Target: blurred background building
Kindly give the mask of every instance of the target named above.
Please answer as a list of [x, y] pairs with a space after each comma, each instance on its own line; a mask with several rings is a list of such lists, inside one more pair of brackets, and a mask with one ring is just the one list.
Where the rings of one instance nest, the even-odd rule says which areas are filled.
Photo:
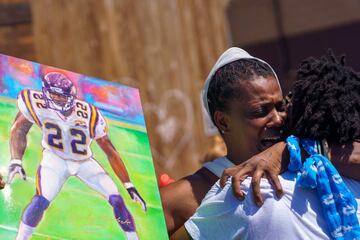
[[156, 169], [158, 173], [167, 172], [172, 178], [179, 178], [196, 170], [204, 159], [221, 143], [208, 128], [203, 116], [200, 99], [200, 93], [204, 80], [219, 55], [229, 46], [238, 46], [248, 50], [251, 54], [264, 59], [270, 63], [278, 73], [285, 92], [290, 88], [294, 73], [301, 60], [309, 56], [320, 56], [330, 47], [338, 54], [346, 53], [348, 64], [359, 70], [360, 49], [357, 45], [360, 41], [360, 0], [306, 0], [302, 1], [290, 0], [78, 0], [74, 1], [62, 0], [0, 0], [0, 53], [6, 54], [129, 85], [140, 88], [149, 137]]

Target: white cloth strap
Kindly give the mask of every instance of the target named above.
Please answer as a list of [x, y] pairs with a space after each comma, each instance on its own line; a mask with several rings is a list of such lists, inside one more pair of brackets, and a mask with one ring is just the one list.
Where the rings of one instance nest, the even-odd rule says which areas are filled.
[[204, 167], [210, 171], [215, 175], [220, 178], [222, 175], [223, 171], [227, 168], [235, 166], [232, 162], [225, 157], [221, 157], [207, 163], [203, 164], [203, 168]]

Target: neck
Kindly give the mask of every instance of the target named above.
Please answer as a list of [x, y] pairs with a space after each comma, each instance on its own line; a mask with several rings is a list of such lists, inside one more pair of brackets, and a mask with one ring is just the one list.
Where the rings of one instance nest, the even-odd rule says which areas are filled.
[[64, 112], [61, 112], [62, 115], [66, 117], [70, 116], [72, 112], [72, 109], [69, 110]]
[[240, 164], [250, 158], [252, 156], [244, 156], [244, 152], [243, 147], [239, 146], [239, 144], [237, 141], [235, 145], [234, 143], [236, 142], [226, 137], [228, 136], [223, 136], [223, 139], [225, 143], [227, 150], [227, 156], [226, 156], [228, 159], [229, 160], [236, 165]]
[[249, 158], [244, 157], [241, 152], [237, 149], [232, 148], [228, 148], [228, 152], [226, 157], [233, 163], [236, 165], [240, 164], [248, 159]]
[[343, 144], [332, 142], [328, 142], [330, 150], [330, 157], [332, 161], [343, 162], [351, 161], [355, 162], [360, 163], [360, 142], [356, 141], [352, 142], [344, 143]]
[[329, 143], [330, 151], [331, 161], [338, 170], [341, 175], [352, 178], [359, 181], [360, 180], [359, 176], [360, 154], [360, 142], [354, 141], [355, 142], [344, 143], [346, 144], [333, 143]]

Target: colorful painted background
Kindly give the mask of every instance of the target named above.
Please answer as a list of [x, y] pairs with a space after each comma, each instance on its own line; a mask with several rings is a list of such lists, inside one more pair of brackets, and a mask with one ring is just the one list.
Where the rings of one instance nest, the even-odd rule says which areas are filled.
[[74, 83], [78, 91], [78, 98], [82, 99], [94, 105], [103, 111], [108, 116], [117, 120], [144, 126], [145, 125], [139, 93], [138, 89], [114, 83], [108, 82], [103, 80], [48, 66], [37, 63], [3, 55], [0, 54], [0, 96], [12, 98], [16, 98], [19, 92], [23, 89], [36, 89], [41, 90], [41, 76], [51, 71], [57, 71], [66, 74]]

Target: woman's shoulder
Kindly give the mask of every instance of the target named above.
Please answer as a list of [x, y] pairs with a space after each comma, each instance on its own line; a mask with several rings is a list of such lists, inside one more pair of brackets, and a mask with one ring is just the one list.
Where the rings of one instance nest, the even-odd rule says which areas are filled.
[[359, 181], [349, 178], [342, 176], [344, 177], [342, 177], [345, 183], [349, 189], [354, 195], [355, 199], [360, 203], [360, 181]]

